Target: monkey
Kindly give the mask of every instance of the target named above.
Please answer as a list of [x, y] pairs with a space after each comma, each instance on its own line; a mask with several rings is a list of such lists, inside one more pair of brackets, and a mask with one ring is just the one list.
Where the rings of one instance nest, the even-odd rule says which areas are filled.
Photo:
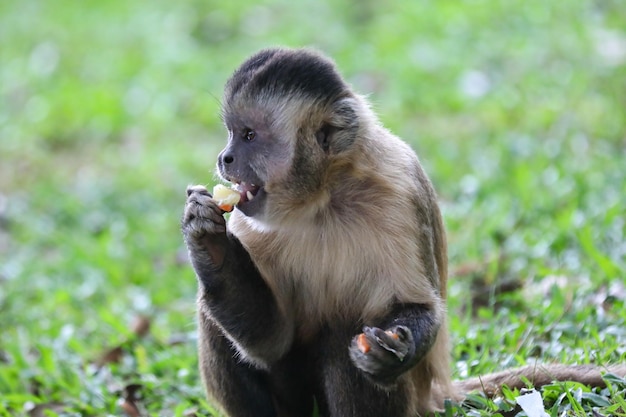
[[[447, 247], [444, 225], [433, 186], [412, 147], [383, 127], [366, 99], [352, 90], [329, 58], [312, 49], [266, 48], [247, 59], [226, 82], [222, 104], [222, 119], [229, 135], [226, 147], [218, 154], [217, 173], [240, 193], [239, 202], [227, 220], [209, 191], [203, 186], [188, 186], [181, 230], [198, 283], [198, 345], [200, 373], [209, 398], [231, 417], [311, 416], [315, 409], [324, 417], [420, 416], [442, 409], [445, 399], [460, 400], [468, 390], [495, 389], [502, 384], [523, 386], [524, 377], [537, 384], [550, 382], [552, 377], [602, 384], [600, 372], [596, 367], [527, 367], [461, 382], [452, 382], [446, 315]], [[626, 367], [610, 368], [626, 375]]]

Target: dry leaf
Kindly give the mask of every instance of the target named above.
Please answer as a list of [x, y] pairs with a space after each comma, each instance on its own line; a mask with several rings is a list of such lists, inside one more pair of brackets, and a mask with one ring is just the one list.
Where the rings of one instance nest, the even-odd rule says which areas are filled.
[[119, 363], [124, 355], [124, 351], [121, 345], [110, 349], [103, 354], [96, 362], [96, 367], [100, 368], [105, 365], [111, 363]]
[[141, 414], [137, 406], [133, 401], [125, 400], [121, 403], [121, 407], [127, 416], [132, 417], [139, 417], [142, 415]]
[[140, 417], [141, 413], [137, 404], [137, 403], [140, 398], [139, 394], [142, 387], [142, 385], [138, 384], [130, 384], [125, 386], [123, 390], [123, 401], [120, 406], [129, 417]]
[[140, 337], [140, 338], [146, 336], [149, 332], [151, 323], [150, 318], [141, 315], [136, 317], [133, 323], [132, 328], [133, 333]]

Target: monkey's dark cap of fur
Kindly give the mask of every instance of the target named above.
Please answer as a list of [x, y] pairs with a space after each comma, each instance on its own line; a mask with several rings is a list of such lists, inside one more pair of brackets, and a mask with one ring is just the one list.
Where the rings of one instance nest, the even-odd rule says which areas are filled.
[[271, 95], [277, 94], [282, 95], [286, 93], [298, 93], [315, 100], [336, 99], [347, 91], [348, 87], [336, 70], [333, 62], [315, 51], [308, 49], [290, 49], [274, 48], [262, 50], [248, 59], [236, 70], [227, 83], [225, 90], [225, 102], [230, 102], [237, 94], [244, 94], [254, 97], [267, 93]]

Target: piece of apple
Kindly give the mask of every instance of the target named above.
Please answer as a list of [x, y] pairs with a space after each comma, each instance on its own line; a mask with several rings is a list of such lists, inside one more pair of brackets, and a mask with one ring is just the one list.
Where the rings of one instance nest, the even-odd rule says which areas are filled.
[[239, 192], [233, 189], [227, 187], [221, 184], [217, 184], [213, 189], [213, 199], [217, 201], [217, 204], [219, 208], [226, 212], [231, 212], [234, 208], [235, 205], [239, 203], [241, 197]]

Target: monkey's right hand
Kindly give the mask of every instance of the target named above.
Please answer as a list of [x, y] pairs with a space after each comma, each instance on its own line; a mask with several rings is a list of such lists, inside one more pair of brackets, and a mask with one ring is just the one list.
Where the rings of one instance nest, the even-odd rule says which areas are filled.
[[215, 268], [220, 268], [223, 264], [228, 242], [226, 234], [226, 222], [223, 216], [224, 211], [218, 207], [217, 203], [205, 187], [200, 185], [187, 187], [187, 199], [182, 220], [182, 232], [189, 251], [192, 263], [197, 264], [208, 264]]

